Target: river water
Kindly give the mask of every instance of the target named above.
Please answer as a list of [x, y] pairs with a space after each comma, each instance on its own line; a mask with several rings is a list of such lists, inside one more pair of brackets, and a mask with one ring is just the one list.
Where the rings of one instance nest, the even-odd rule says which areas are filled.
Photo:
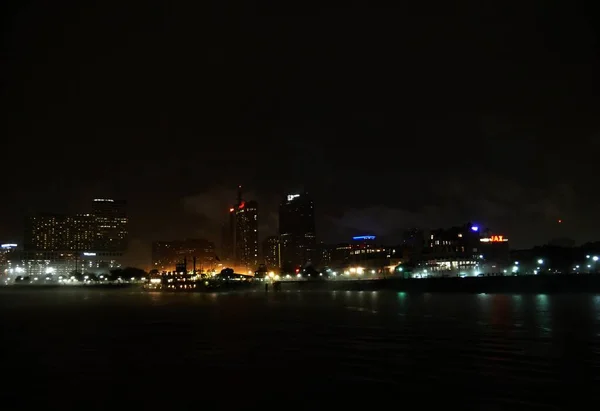
[[147, 293], [136, 290], [57, 289], [51, 290], [18, 290], [0, 289], [2, 340], [0, 396], [7, 409], [25, 408], [35, 402], [47, 409], [102, 409], [126, 406], [150, 409], [196, 409], [209, 405], [212, 409], [253, 408], [354, 408], [365, 401], [373, 407], [432, 407], [438, 405], [487, 410], [518, 409], [576, 409], [588, 407], [600, 380], [600, 296], [587, 294], [527, 295], [478, 294], [412, 294], [391, 292], [309, 291], [257, 292], [226, 294]]

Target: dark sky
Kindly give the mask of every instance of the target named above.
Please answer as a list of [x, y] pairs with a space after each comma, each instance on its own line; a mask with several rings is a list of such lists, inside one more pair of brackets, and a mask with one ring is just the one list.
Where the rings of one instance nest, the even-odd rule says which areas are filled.
[[130, 202], [132, 249], [129, 257], [132, 264], [146, 265], [151, 240], [203, 236], [218, 242], [218, 227], [239, 183], [261, 204], [261, 235], [276, 232], [276, 206], [284, 194], [306, 188], [316, 202], [318, 239], [337, 242], [355, 234], [373, 233], [393, 242], [401, 228], [411, 226], [431, 228], [475, 221], [509, 237], [515, 247], [527, 247], [565, 234], [580, 242], [600, 238], [598, 155], [600, 148], [598, 22], [579, 2], [515, 1], [460, 1], [460, 6], [425, 4], [397, 9], [347, 9], [257, 11], [207, 2], [89, 2], [5, 1], [2, 49], [2, 143], [3, 193], [0, 205], [0, 241], [21, 240], [23, 216], [30, 211], [83, 211], [94, 197], [115, 196]]

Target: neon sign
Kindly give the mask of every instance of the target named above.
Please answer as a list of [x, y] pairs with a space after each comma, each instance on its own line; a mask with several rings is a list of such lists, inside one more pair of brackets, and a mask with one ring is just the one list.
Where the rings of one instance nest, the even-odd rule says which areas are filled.
[[364, 235], [362, 236], [355, 236], [354, 235], [353, 240], [374, 240], [376, 237], [372, 235]]
[[506, 242], [509, 240], [502, 235], [493, 235], [488, 238], [481, 238], [480, 241], [483, 242], [490, 242], [494, 243], [501, 242]]

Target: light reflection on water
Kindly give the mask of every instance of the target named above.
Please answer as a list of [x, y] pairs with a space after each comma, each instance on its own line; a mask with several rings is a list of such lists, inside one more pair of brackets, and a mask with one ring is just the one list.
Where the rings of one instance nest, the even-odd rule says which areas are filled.
[[[481, 406], [527, 404], [555, 405], [600, 378], [600, 296], [582, 294], [560, 295], [447, 294], [376, 291], [359, 292], [343, 291], [303, 292], [285, 290], [280, 293], [250, 292], [245, 294], [159, 293], [73, 291], [2, 294], [0, 300], [4, 345], [10, 348], [0, 355], [4, 373], [17, 375], [22, 369], [32, 370], [30, 380], [46, 383], [50, 393], [69, 383], [72, 392], [86, 392], [86, 386], [113, 380], [116, 369], [129, 382], [128, 391], [145, 399], [146, 381], [166, 375], [188, 375], [191, 370], [212, 377], [203, 381], [206, 390], [218, 390], [212, 382], [232, 379], [255, 381], [258, 375], [272, 376], [268, 385], [286, 393], [293, 387], [303, 387], [304, 393], [320, 390], [325, 385], [332, 396], [338, 386], [343, 388], [336, 398], [351, 405], [348, 389], [355, 395], [367, 389], [381, 389], [405, 396], [425, 390], [427, 399], [433, 387], [442, 387], [461, 399], [467, 398]], [[251, 396], [243, 399], [260, 401], [262, 397]]]

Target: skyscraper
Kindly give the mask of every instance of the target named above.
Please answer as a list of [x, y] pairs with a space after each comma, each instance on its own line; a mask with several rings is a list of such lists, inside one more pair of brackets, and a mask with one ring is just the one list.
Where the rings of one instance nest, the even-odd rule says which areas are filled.
[[268, 236], [263, 242], [263, 255], [264, 261], [269, 269], [276, 269], [280, 267], [280, 257], [279, 236]]
[[239, 187], [238, 202], [234, 208], [235, 218], [235, 236], [234, 240], [235, 244], [235, 259], [238, 264], [251, 270], [255, 270], [259, 264], [258, 249], [258, 205], [256, 201], [246, 201], [242, 199], [241, 187]]
[[314, 203], [307, 193], [302, 194], [289, 194], [284, 201], [280, 204], [279, 215], [279, 226], [281, 250], [281, 263], [283, 268], [288, 271], [308, 264], [314, 262], [316, 255], [316, 245]]
[[93, 213], [95, 217], [97, 230], [96, 235], [96, 244], [95, 249], [99, 251], [111, 251], [122, 252], [126, 250], [128, 237], [127, 226], [126, 202], [121, 200], [105, 199], [94, 199], [93, 204]]
[[66, 224], [67, 216], [62, 214], [41, 213], [27, 218], [25, 226], [24, 244], [25, 250], [47, 251], [68, 250], [68, 241], [65, 228]]
[[228, 209], [227, 220], [222, 224], [221, 241], [220, 259], [225, 262], [232, 263], [235, 261], [235, 247], [236, 215], [236, 208], [232, 207]]
[[126, 250], [127, 242], [127, 219], [125, 209], [125, 202], [106, 199], [95, 199], [93, 203], [93, 213], [86, 213], [73, 215], [42, 213], [28, 217], [26, 223], [24, 245], [26, 250], [47, 251], [99, 251], [122, 252]]
[[127, 218], [125, 212], [125, 202], [106, 199], [96, 199], [93, 203], [93, 212], [73, 215], [42, 213], [28, 217], [25, 227], [24, 238], [24, 247], [20, 262], [27, 270], [29, 274], [35, 273], [46, 274], [48, 270], [61, 275], [69, 274], [73, 271], [86, 272], [105, 273], [110, 269], [119, 266], [118, 258], [122, 257], [127, 245]]
[[95, 215], [87, 213], [66, 217], [66, 223], [64, 228], [66, 240], [65, 243], [68, 250], [81, 251], [88, 251], [95, 250], [97, 231], [97, 225]]
[[96, 234], [96, 225], [94, 216], [89, 214], [81, 214], [73, 215], [43, 213], [28, 217], [25, 228], [25, 249], [29, 251], [31, 250], [42, 251], [89, 251], [94, 249]]

